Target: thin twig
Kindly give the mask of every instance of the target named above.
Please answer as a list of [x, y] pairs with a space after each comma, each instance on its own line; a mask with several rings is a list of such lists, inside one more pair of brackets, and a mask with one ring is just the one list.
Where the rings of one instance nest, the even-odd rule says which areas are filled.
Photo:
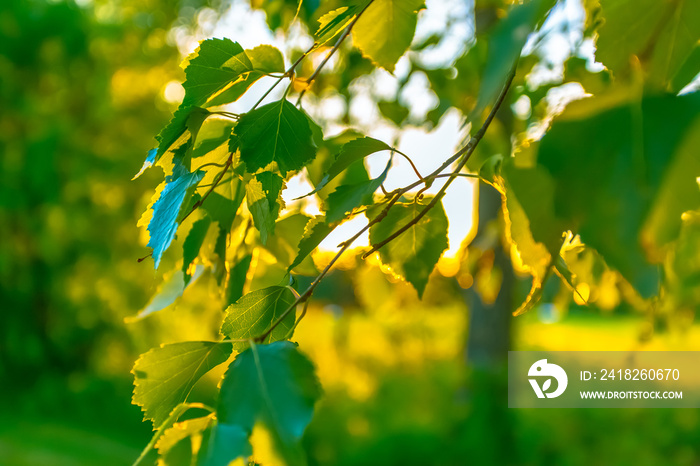
[[445, 183], [427, 206], [423, 209], [411, 220], [399, 229], [385, 239], [373, 245], [369, 251], [361, 256], [365, 258], [399, 236], [421, 220], [441, 199], [449, 186], [457, 177], [457, 175], [465, 165], [481, 140], [484, 136], [487, 130], [504, 100], [506, 95], [515, 76], [516, 66], [514, 65], [508, 75], [504, 86], [499, 96], [485, 121], [479, 130], [464, 148], [458, 152], [462, 158], [454, 171]]
[[408, 161], [415, 173], [418, 177], [420, 180], [424, 180], [424, 178], [420, 173], [412, 160], [409, 156], [402, 152], [396, 149], [393, 149], [393, 151], [402, 156]]
[[299, 57], [281, 77], [277, 78], [277, 80], [263, 95], [253, 106], [249, 111], [255, 110], [275, 88], [276, 86], [280, 84], [283, 79], [287, 77], [292, 77], [296, 68], [301, 62], [314, 48], [317, 44], [313, 44], [310, 48]]
[[308, 79], [306, 83], [306, 87], [301, 91], [297, 99], [296, 105], [299, 106], [304, 95], [311, 86], [321, 71], [330, 59], [337, 51], [361, 16], [372, 3], [371, 0], [356, 16], [337, 40], [333, 47]]

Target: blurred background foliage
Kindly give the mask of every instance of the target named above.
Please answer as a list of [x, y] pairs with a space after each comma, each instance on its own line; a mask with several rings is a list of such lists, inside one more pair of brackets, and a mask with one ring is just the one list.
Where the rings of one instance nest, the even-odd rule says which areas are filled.
[[[4, 0], [0, 10], [0, 465], [121, 465], [131, 463], [150, 437], [150, 425], [141, 421], [140, 409], [130, 404], [132, 381], [129, 371], [138, 355], [161, 343], [214, 338], [222, 315], [215, 277], [205, 274], [172, 307], [136, 324], [123, 323], [147, 304], [164, 278], [136, 259], [145, 254], [145, 240], [135, 226], [159, 177], [155, 172], [129, 182], [173, 108], [173, 81], [181, 81], [182, 37], [196, 37], [229, 8], [229, 2], [144, 0], [79, 1]], [[499, 269], [500, 235], [484, 221], [471, 246], [441, 261], [421, 303], [410, 286], [400, 282], [373, 256], [367, 261], [346, 257], [318, 291], [296, 338], [315, 363], [326, 393], [304, 438], [311, 465], [404, 464], [637, 464], [697, 464], [700, 460], [700, 416], [695, 410], [507, 410], [504, 362], [499, 348], [565, 350], [698, 349], [699, 334], [691, 312], [669, 318], [637, 312], [624, 283], [590, 250], [570, 249], [582, 284], [575, 294], [555, 281], [545, 285], [543, 304], [524, 316], [499, 322], [490, 333], [473, 335], [468, 302], [494, 303], [508, 272]], [[479, 83], [479, 53], [459, 54], [455, 63], [425, 63], [420, 51], [445, 46], [445, 37], [459, 37], [460, 20], [474, 28], [465, 36], [490, 28], [508, 1], [480, 2], [473, 18], [459, 8], [446, 17], [444, 28], [417, 41], [392, 96], [368, 84], [380, 82], [367, 60], [348, 46], [332, 73], [321, 73], [310, 100], [341, 97], [343, 110], [330, 119], [319, 104], [311, 113], [331, 124], [361, 124], [351, 111], [352, 101], [369, 88], [371, 100], [385, 122], [431, 129], [452, 106], [467, 115], [474, 107]], [[566, 59], [550, 63], [545, 49], [522, 60], [510, 111], [502, 113], [478, 151], [510, 153], [509, 134], [522, 135], [552, 116], [558, 104], [552, 93], [571, 82], [593, 93], [611, 84], [608, 73], [592, 68], [574, 47]], [[335, 0], [315, 1], [251, 0], [250, 7], [263, 9], [270, 34], [279, 38], [298, 17], [304, 36], [322, 13], [343, 3]], [[418, 114], [401, 91], [414, 79], [423, 80], [437, 98], [434, 107]], [[279, 281], [274, 255], [262, 250], [257, 256], [256, 286]], [[503, 342], [486, 365], [466, 356], [469, 346], [485, 339]], [[516, 265], [511, 302], [521, 302], [531, 287]], [[222, 367], [197, 386], [195, 397], [212, 399]], [[556, 77], [528, 86], [524, 79], [534, 67]], [[313, 260], [322, 267], [331, 257], [319, 252]], [[298, 74], [307, 77], [313, 70], [310, 62]], [[291, 57], [304, 47], [288, 48]]]

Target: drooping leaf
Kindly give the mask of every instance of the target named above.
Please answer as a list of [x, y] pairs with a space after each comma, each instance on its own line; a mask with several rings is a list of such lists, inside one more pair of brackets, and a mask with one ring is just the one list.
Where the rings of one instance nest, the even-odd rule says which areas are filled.
[[252, 49], [246, 49], [245, 53], [252, 65], [251, 71], [244, 74], [238, 79], [232, 82], [216, 95], [208, 101], [207, 106], [215, 106], [237, 101], [254, 83], [267, 74], [284, 72], [284, 59], [280, 51], [274, 47], [269, 45], [261, 45]]
[[198, 461], [197, 466], [227, 466], [233, 461], [239, 458], [246, 458], [252, 454], [252, 448], [248, 439], [248, 435], [240, 426], [225, 424], [218, 421], [212, 428], [207, 442], [203, 444]]
[[189, 173], [185, 167], [177, 164], [172, 175], [166, 179], [166, 184], [159, 197], [153, 206], [153, 215], [148, 227], [150, 238], [147, 246], [153, 249], [154, 268], [158, 268], [163, 254], [172, 242], [178, 227], [177, 219], [186, 196], [191, 195], [194, 188], [204, 177], [204, 172], [200, 171]]
[[373, 204], [373, 195], [385, 180], [391, 165], [391, 159], [382, 174], [378, 177], [374, 179], [352, 184], [341, 184], [329, 195], [326, 201], [327, 206], [326, 211], [326, 221], [330, 224], [338, 222], [344, 219], [348, 213], [359, 207]]
[[252, 215], [255, 227], [259, 230], [262, 244], [266, 244], [269, 236], [273, 234], [275, 229], [275, 223], [278, 217], [281, 205], [280, 195], [284, 185], [284, 181], [280, 176], [273, 172], [263, 172], [257, 174], [246, 186], [246, 195], [248, 207]]
[[182, 106], [210, 106], [210, 100], [232, 83], [243, 78], [243, 74], [252, 70], [252, 63], [240, 45], [228, 39], [218, 39], [214, 38], [203, 41], [190, 59], [185, 69], [186, 80], [183, 86], [185, 90], [185, 95]]
[[376, 152], [388, 150], [392, 150], [391, 146], [379, 140], [368, 137], [364, 137], [355, 139], [345, 144], [336, 156], [334, 161], [327, 170], [323, 178], [316, 186], [314, 190], [305, 196], [313, 194], [324, 188], [328, 183], [342, 173], [352, 164]]
[[[390, 266], [395, 273], [413, 285], [421, 298], [430, 275], [442, 254], [448, 247], [448, 240], [447, 236], [448, 222], [442, 204], [438, 203], [430, 210], [413, 226], [379, 250], [379, 254], [383, 263]], [[417, 216], [420, 211], [424, 209], [426, 205], [416, 202], [404, 204], [396, 204], [390, 209], [384, 219], [370, 228], [370, 243], [375, 244], [387, 238]]]
[[353, 28], [353, 42], [362, 52], [366, 56], [378, 65], [393, 73], [395, 64], [408, 49], [413, 39], [417, 23], [417, 14], [419, 9], [424, 8], [424, 0], [375, 0], [363, 13]]
[[189, 284], [191, 277], [188, 273], [191, 264], [196, 259], [203, 244], [211, 223], [211, 219], [208, 217], [204, 217], [193, 224], [193, 225], [183, 245], [183, 264], [182, 271], [184, 275], [184, 279], [185, 285]]
[[196, 266], [191, 278], [188, 283], [185, 283], [184, 273], [180, 270], [176, 270], [169, 276], [167, 276], [157, 292], [146, 307], [135, 316], [131, 317], [127, 317], [124, 319], [126, 323], [132, 323], [140, 320], [154, 313], [165, 309], [174, 303], [184, 293], [185, 289], [200, 277], [206, 268], [201, 264]]
[[132, 371], [135, 377], [133, 403], [139, 405], [144, 412], [144, 417], [153, 421], [154, 426], [158, 426], [166, 420], [171, 410], [180, 403], [184, 402], [195, 384], [203, 375], [214, 367], [226, 361], [231, 353], [231, 345], [214, 342], [199, 342], [195, 341], [162, 345], [142, 355], [136, 362]]
[[[700, 39], [700, 3], [692, 0], [667, 1], [647, 0], [638, 0], [631, 9], [629, 3], [619, 0], [600, 0], [601, 11], [604, 21], [598, 32], [596, 58], [614, 72], [614, 76], [623, 76], [629, 72], [631, 55], [636, 55], [646, 65], [649, 80], [664, 89], [669, 88], [674, 77], [679, 71]], [[680, 87], [672, 90], [678, 91]]]
[[504, 78], [520, 55], [530, 33], [534, 31], [538, 24], [543, 21], [547, 13], [555, 5], [555, 0], [531, 0], [512, 7], [505, 18], [498, 22], [489, 36], [488, 49], [488, 57], [481, 82], [478, 99], [473, 114], [477, 116], [490, 104], [494, 101], [504, 83]]
[[[274, 286], [248, 293], [236, 302], [228, 307], [226, 316], [221, 328], [221, 333], [231, 339], [246, 339], [256, 337], [268, 329], [272, 323], [278, 319], [295, 301], [295, 296], [288, 287]], [[294, 325], [296, 314], [293, 309], [270, 334], [265, 340], [267, 343], [283, 339]], [[248, 342], [234, 342], [233, 346], [238, 352], [248, 347]]]
[[285, 99], [265, 105], [242, 116], [239, 121], [231, 138], [230, 150], [240, 149], [241, 159], [245, 164], [248, 171], [253, 173], [275, 161], [283, 176], [289, 171], [299, 170], [315, 156], [316, 149], [312, 139], [312, 135], [306, 115]]
[[[499, 165], [504, 176], [495, 176], [495, 182], [503, 194], [503, 207], [506, 238], [515, 246], [522, 270], [532, 275], [531, 289], [525, 301], [514, 311], [514, 315], [520, 315], [531, 309], [541, 298], [545, 282], [550, 275], [553, 259], [558, 257], [562, 230], [555, 227], [557, 223], [553, 216], [554, 205], [552, 180], [538, 168], [515, 170], [513, 160], [508, 158]], [[524, 212], [521, 201], [532, 207], [528, 215]], [[533, 237], [533, 232], [538, 233], [538, 238], [546, 243], [536, 241]], [[526, 198], [521, 199], [516, 196], [515, 191]]]
[[219, 423], [239, 427], [249, 435], [257, 422], [263, 423], [271, 433], [279, 451], [288, 464], [304, 464], [304, 454], [299, 443], [304, 431], [311, 419], [315, 402], [320, 397], [321, 389], [310, 361], [298, 351], [294, 344], [285, 341], [264, 345], [255, 345], [238, 355], [227, 371], [222, 382], [218, 409]]
[[313, 252], [318, 246], [333, 230], [336, 225], [329, 225], [324, 216], [316, 216], [308, 221], [307, 225], [305, 226], [304, 233], [299, 242], [298, 247], [298, 252], [294, 260], [287, 270], [290, 272], [296, 267], [301, 264], [303, 260]]
[[[567, 229], [579, 234], [583, 242], [598, 251], [608, 265], [616, 269], [646, 298], [659, 292], [659, 266], [665, 246], [677, 237], [681, 224], [681, 213], [700, 205], [696, 179], [700, 170], [696, 147], [700, 94], [680, 96], [664, 96], [646, 97], [640, 102], [618, 102], [616, 106], [605, 99], [589, 99], [570, 105], [541, 141], [536, 168], [540, 180], [536, 185], [549, 192], [533, 197], [532, 169], [511, 169], [503, 174], [527, 216], [534, 240], [545, 244], [553, 255], [557, 252], [554, 239]], [[543, 199], [553, 199], [553, 211], [543, 217]]]

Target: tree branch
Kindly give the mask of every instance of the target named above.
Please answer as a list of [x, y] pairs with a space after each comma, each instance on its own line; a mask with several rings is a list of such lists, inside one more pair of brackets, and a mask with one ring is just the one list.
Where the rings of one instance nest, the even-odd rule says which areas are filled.
[[448, 175], [448, 180], [429, 204], [411, 221], [384, 241], [373, 246], [371, 250], [363, 255], [363, 259], [398, 236], [420, 220], [425, 214], [437, 204], [452, 181], [458, 177], [460, 172], [483, 137], [502, 104], [515, 76], [515, 64], [507, 76], [503, 88], [491, 111], [482, 126], [464, 147], [448, 159], [437, 169], [426, 177], [394, 192], [392, 199], [378, 215], [352, 237], [343, 243], [341, 248], [311, 284], [270, 326], [266, 331], [253, 339], [256, 343], [264, 341], [270, 334], [298, 305], [306, 302], [313, 294], [316, 288], [338, 260], [357, 239], [374, 225], [382, 221], [387, 215], [389, 211], [405, 193], [429, 180], [439, 177], [442, 171], [459, 159], [464, 156], [454, 171]]
[[[427, 206], [422, 210], [411, 220], [398, 230], [382, 241], [373, 245], [371, 249], [362, 256], [364, 259], [399, 236], [421, 220], [442, 198], [450, 184], [454, 181], [461, 170], [465, 165], [482, 139], [504, 100], [506, 95], [515, 76], [516, 67], [514, 65], [506, 79], [505, 84], [499, 96], [487, 118], [480, 129], [464, 148], [454, 155], [462, 158], [454, 171], [445, 183]], [[436, 173], [435, 177], [439, 176]]]

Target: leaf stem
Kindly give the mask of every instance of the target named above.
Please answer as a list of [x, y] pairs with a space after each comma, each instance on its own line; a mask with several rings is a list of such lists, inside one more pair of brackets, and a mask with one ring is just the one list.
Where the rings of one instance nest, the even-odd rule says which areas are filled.
[[263, 95], [253, 106], [250, 110], [251, 111], [257, 108], [265, 99], [281, 82], [284, 78], [288, 77], [292, 77], [296, 68], [301, 62], [314, 48], [316, 44], [314, 44], [296, 60], [284, 74], [277, 79], [277, 80]]
[[420, 180], [425, 180], [425, 178], [421, 175], [416, 166], [410, 157], [397, 149], [391, 149], [395, 152], [403, 157], [408, 161], [411, 166], [413, 170]]

